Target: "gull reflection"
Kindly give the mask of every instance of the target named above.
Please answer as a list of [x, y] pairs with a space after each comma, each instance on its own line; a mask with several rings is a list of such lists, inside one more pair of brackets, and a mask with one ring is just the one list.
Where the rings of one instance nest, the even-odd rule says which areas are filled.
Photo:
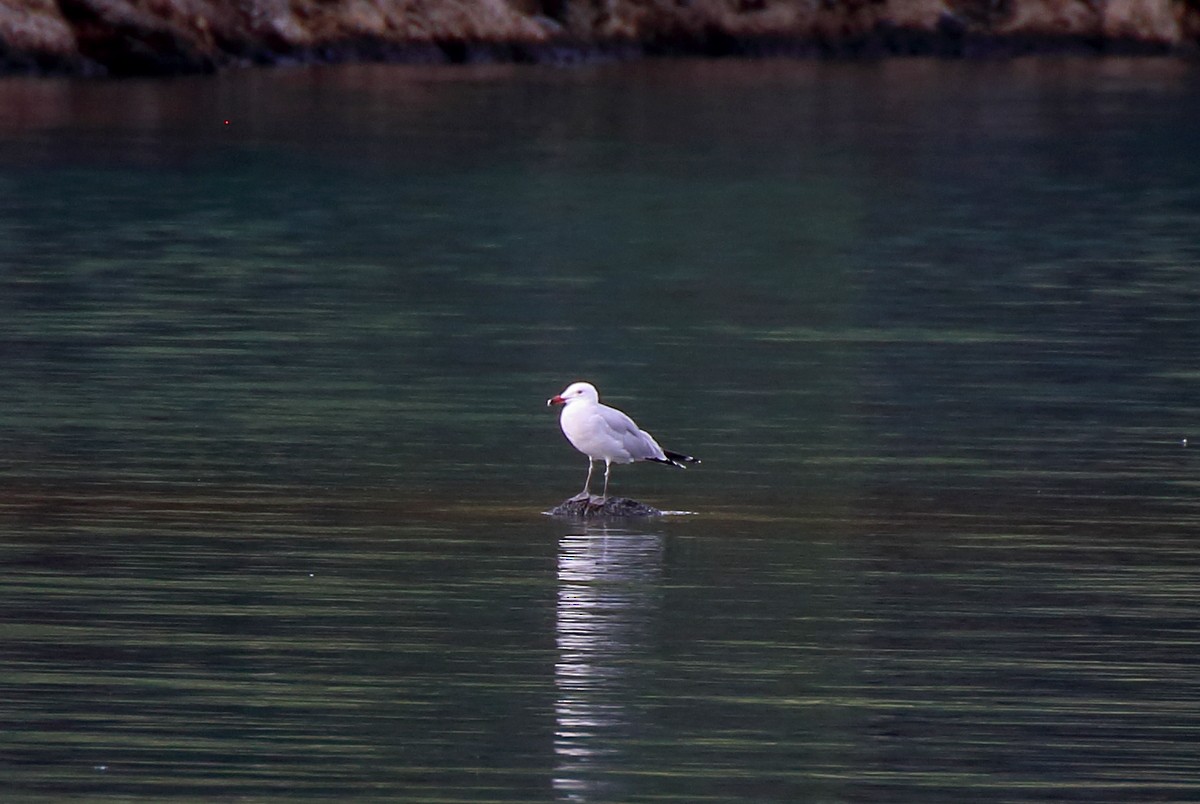
[[556, 629], [558, 656], [555, 672], [556, 698], [555, 748], [557, 767], [554, 784], [560, 801], [612, 800], [619, 792], [615, 776], [626, 763], [621, 760], [639, 734], [644, 733], [644, 712], [636, 704], [638, 675], [653, 636], [651, 625], [658, 615], [663, 544], [661, 535], [588, 525], [563, 536], [559, 542]]

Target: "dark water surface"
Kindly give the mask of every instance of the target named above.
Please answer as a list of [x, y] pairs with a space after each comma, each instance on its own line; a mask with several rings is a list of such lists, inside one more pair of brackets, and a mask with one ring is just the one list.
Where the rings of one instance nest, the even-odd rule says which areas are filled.
[[[678, 63], [569, 69], [368, 67], [263, 71], [154, 82], [0, 81], [0, 783], [16, 798], [326, 798], [424, 801], [1182, 802], [1200, 800], [1200, 426], [1200, 71], [1179, 61], [1034, 60], [988, 63]], [[583, 377], [665, 443], [705, 459], [686, 473], [650, 466], [614, 468], [613, 491], [692, 515], [583, 525], [539, 514], [579, 489], [586, 463], [563, 440], [544, 399]]]

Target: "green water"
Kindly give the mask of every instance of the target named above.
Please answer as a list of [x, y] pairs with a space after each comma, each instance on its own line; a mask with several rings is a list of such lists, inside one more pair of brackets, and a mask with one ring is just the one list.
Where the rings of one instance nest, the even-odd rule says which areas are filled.
[[[0, 81], [0, 779], [18, 798], [322, 798], [442, 801], [1134, 802], [1196, 799], [1200, 769], [1190, 737], [1200, 726], [1200, 578], [1197, 401], [1200, 283], [1200, 72], [1170, 60], [894, 61], [872, 64], [686, 62], [568, 69], [370, 67], [263, 71], [156, 82]], [[686, 472], [651, 465], [613, 468], [613, 491], [683, 514], [645, 522], [571, 523], [540, 514], [580, 488], [587, 464], [563, 439], [545, 398], [586, 378], [669, 447], [704, 459]]]

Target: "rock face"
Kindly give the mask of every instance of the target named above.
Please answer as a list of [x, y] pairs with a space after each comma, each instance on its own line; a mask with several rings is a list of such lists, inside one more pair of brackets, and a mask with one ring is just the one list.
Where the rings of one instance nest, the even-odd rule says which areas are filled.
[[65, 72], [111, 75], [202, 72], [235, 65], [297, 61], [377, 60], [447, 62], [483, 60], [559, 62], [590, 58], [632, 58], [648, 55], [881, 55], [892, 53], [964, 55], [1070, 49], [1162, 52], [1194, 48], [1200, 38], [1200, 0], [574, 0], [0, 0], [0, 71]]
[[650, 506], [627, 498], [611, 497], [601, 503], [601, 498], [593, 496], [587, 501], [571, 498], [547, 512], [550, 516], [573, 518], [620, 518], [661, 516], [663, 512]]

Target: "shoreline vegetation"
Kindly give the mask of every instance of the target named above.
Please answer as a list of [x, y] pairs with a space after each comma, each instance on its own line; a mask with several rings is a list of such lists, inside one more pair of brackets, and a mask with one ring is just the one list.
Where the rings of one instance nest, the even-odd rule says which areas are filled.
[[1200, 51], [1200, 0], [0, 0], [0, 74], [115, 76], [195, 74], [255, 65], [353, 62], [566, 64], [662, 57], [717, 57], [872, 58], [899, 55], [982, 58], [1044, 53], [1196, 56]]

